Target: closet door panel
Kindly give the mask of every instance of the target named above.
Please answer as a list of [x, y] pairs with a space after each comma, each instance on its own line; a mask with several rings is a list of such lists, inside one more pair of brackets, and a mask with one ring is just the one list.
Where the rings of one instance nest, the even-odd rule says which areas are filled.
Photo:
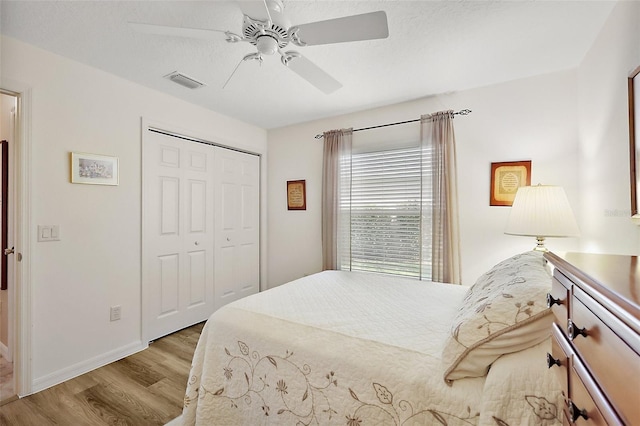
[[221, 148], [216, 150], [216, 185], [221, 196], [216, 207], [216, 258], [215, 263], [216, 285], [216, 308], [232, 301], [259, 291], [259, 157]]
[[179, 264], [178, 253], [159, 256], [158, 259], [159, 263], [160, 301], [160, 309], [159, 316], [165, 316], [177, 312], [178, 308], [179, 278]]
[[189, 293], [187, 298], [188, 302], [187, 309], [192, 309], [206, 302], [207, 268], [207, 253], [203, 249], [198, 251], [192, 251], [188, 253], [189, 280], [188, 285]]
[[152, 340], [209, 318], [214, 309], [214, 185], [214, 151], [211, 146], [192, 142], [146, 129], [147, 133], [143, 141], [143, 255], [142, 259], [143, 281], [143, 315], [145, 339]]

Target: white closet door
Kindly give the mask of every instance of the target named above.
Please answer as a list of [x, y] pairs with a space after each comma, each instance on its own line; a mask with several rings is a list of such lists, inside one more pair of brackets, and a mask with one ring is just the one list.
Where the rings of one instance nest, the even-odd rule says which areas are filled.
[[216, 148], [215, 163], [215, 182], [217, 195], [215, 205], [216, 218], [215, 223], [215, 306], [218, 308], [230, 302], [259, 291], [259, 202], [260, 166], [259, 157], [222, 148]]
[[184, 140], [146, 130], [143, 164], [144, 169], [143, 206], [144, 233], [143, 250], [143, 315], [146, 327], [145, 338], [152, 340], [206, 319], [214, 312], [214, 274], [213, 270], [214, 242], [214, 149], [210, 146]]

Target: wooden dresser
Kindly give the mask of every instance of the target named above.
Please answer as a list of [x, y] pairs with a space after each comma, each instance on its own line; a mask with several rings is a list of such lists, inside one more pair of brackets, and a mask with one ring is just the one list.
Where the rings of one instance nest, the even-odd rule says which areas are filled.
[[640, 425], [640, 265], [637, 256], [608, 255], [573, 253], [558, 255], [546, 252], [545, 257], [554, 269], [553, 274], [552, 288], [547, 301], [554, 314], [552, 353], [547, 356], [548, 366], [557, 370], [562, 383], [565, 402], [563, 424], [590, 425], [609, 424]]

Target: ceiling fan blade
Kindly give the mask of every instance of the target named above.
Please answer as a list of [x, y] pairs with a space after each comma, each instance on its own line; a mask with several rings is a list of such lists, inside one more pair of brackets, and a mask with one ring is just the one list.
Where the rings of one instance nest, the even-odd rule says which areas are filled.
[[226, 31], [218, 30], [211, 30], [176, 27], [130, 22], [129, 25], [138, 32], [149, 34], [173, 36], [199, 39], [210, 40], [220, 40], [220, 33], [226, 34]]
[[266, 13], [268, 17], [269, 22], [273, 22], [273, 20], [271, 14], [269, 10], [269, 7], [267, 3], [267, 0], [263, 0], [263, 2]]
[[242, 13], [253, 20], [264, 22], [270, 22], [286, 30], [292, 25], [284, 13], [284, 5], [282, 0], [272, 0], [250, 1], [243, 0], [237, 2]]
[[243, 14], [252, 18], [252, 19], [265, 21], [270, 19], [270, 13], [266, 4], [264, 0], [260, 1], [237, 1], [238, 5]]
[[294, 43], [302, 46], [307, 45], [316, 45], [367, 40], [387, 38], [389, 34], [386, 13], [382, 11], [373, 12], [299, 25], [291, 28], [289, 31]]
[[289, 68], [311, 84], [326, 94], [332, 93], [341, 88], [342, 84], [336, 80], [308, 59], [295, 52], [286, 52], [283, 56], [282, 62]]

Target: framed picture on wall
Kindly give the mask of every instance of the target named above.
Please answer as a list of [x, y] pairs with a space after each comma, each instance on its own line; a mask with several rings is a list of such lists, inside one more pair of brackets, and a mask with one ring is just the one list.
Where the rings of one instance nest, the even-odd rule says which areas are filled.
[[306, 210], [306, 180], [295, 180], [293, 181], [287, 181], [287, 204], [288, 210]]
[[119, 185], [119, 162], [117, 157], [101, 155], [73, 152], [71, 154], [71, 183], [103, 185]]
[[531, 161], [504, 162], [491, 163], [490, 206], [512, 206], [518, 187], [531, 185]]

